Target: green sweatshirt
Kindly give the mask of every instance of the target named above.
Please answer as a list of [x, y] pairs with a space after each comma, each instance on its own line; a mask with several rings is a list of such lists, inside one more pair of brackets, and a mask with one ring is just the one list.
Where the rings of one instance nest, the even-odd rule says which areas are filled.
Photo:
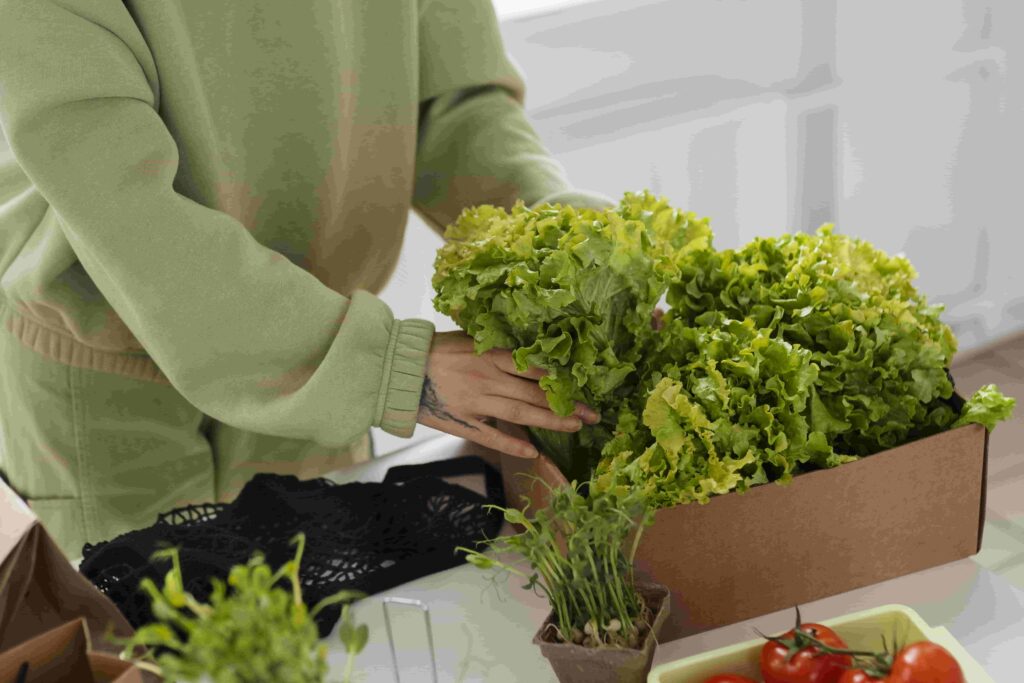
[[263, 433], [341, 446], [375, 425], [401, 437], [412, 434], [433, 327], [423, 320], [397, 320], [375, 294], [395, 267], [410, 206], [439, 229], [469, 204], [556, 201], [601, 204], [605, 198], [572, 192], [561, 169], [540, 144], [522, 109], [523, 83], [505, 54], [489, 0], [301, 0], [0, 0], [0, 124], [7, 142], [0, 145], [0, 296], [13, 313], [10, 329], [33, 350], [63, 363], [172, 384], [190, 403], [221, 422]]

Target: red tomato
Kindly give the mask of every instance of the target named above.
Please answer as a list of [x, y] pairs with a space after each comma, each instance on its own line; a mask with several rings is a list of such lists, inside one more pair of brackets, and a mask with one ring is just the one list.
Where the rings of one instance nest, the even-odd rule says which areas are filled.
[[[804, 647], [789, 657], [789, 649], [784, 645], [775, 641], [769, 641], [762, 648], [760, 659], [761, 672], [765, 683], [836, 683], [853, 661], [850, 656], [833, 654], [823, 655], [813, 646]], [[800, 625], [800, 631], [813, 637], [826, 646], [838, 649], [847, 649], [845, 642], [833, 631], [825, 626], [811, 623]], [[780, 638], [786, 641], [792, 641], [796, 635], [792, 629]]]
[[897, 652], [887, 675], [879, 677], [869, 675], [862, 669], [850, 669], [840, 677], [838, 683], [964, 683], [965, 679], [958, 664], [949, 652], [940, 646], [930, 642], [920, 642], [906, 646]]
[[889, 679], [875, 677], [870, 675], [861, 669], [849, 669], [838, 679], [838, 683], [884, 683]]
[[964, 677], [960, 666], [949, 652], [939, 645], [925, 641], [906, 646], [897, 653], [889, 675], [885, 680], [889, 683], [964, 683]]
[[722, 674], [713, 676], [705, 680], [703, 683], [757, 683], [752, 679], [745, 676], [733, 674]]

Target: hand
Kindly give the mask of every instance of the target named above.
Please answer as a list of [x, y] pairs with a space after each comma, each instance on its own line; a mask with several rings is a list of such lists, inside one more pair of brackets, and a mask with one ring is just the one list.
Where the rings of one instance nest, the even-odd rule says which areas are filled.
[[545, 370], [533, 368], [524, 373], [517, 372], [510, 351], [492, 350], [480, 355], [474, 352], [472, 339], [461, 332], [435, 333], [428, 359], [418, 418], [419, 423], [517, 457], [534, 458], [539, 454], [531, 443], [503, 433], [487, 422], [497, 419], [525, 426], [565, 432], [579, 431], [584, 421], [593, 425], [601, 420], [594, 411], [579, 403], [573, 416], [561, 417], [551, 411], [544, 392], [536, 382], [547, 374]]

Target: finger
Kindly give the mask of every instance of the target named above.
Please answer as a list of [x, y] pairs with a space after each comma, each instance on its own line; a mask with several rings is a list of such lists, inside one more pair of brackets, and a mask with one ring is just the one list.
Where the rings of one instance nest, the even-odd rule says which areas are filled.
[[[515, 378], [510, 378], [510, 382], [499, 382], [492, 385], [489, 390], [489, 395], [514, 399], [537, 406], [541, 408], [550, 409], [550, 404], [544, 391], [534, 381]], [[588, 424], [597, 424], [601, 418], [597, 412], [581, 402], [577, 402], [573, 414]]]
[[503, 397], [517, 400], [543, 408], [550, 407], [546, 395], [536, 381], [514, 377], [509, 377], [501, 381], [495, 382], [488, 387], [488, 395]]
[[601, 420], [600, 415], [593, 409], [581, 402], [577, 402], [575, 407], [574, 414], [588, 424], [598, 424]]
[[543, 408], [517, 400], [491, 396], [480, 400], [477, 412], [482, 415], [492, 416], [514, 424], [570, 433], [579, 431], [583, 424], [580, 418], [573, 416], [565, 417], [559, 416], [547, 408]]
[[488, 356], [493, 364], [502, 371], [509, 374], [534, 380], [539, 380], [546, 376], [549, 372], [541, 368], [531, 367], [524, 372], [520, 372], [516, 367], [511, 352], [504, 350], [492, 350], [488, 352]]
[[475, 433], [466, 438], [488, 448], [519, 458], [532, 459], [539, 457], [539, 451], [528, 441], [511, 436], [491, 426], [479, 422]]
[[424, 425], [473, 442], [490, 449], [516, 457], [530, 459], [537, 458], [539, 454], [536, 448], [526, 440], [516, 438], [478, 420], [471, 419], [457, 422], [446, 420], [439, 420], [431, 415], [420, 421]]

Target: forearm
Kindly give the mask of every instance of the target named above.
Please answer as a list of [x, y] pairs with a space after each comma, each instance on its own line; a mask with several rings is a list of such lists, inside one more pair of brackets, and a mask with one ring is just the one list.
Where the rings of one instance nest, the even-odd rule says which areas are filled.
[[58, 216], [63, 235], [98, 289], [176, 388], [196, 407], [224, 422], [255, 431], [341, 445], [375, 424], [402, 436], [412, 433], [432, 326], [424, 321], [395, 321], [385, 303], [365, 292], [346, 298], [320, 283], [315, 277], [257, 241], [237, 219], [179, 195], [174, 186], [178, 170], [178, 148], [158, 112], [152, 75], [133, 35], [118, 35], [133, 27], [118, 0], [80, 0], [75, 11], [51, 0], [0, 2], [0, 121], [16, 160]]

